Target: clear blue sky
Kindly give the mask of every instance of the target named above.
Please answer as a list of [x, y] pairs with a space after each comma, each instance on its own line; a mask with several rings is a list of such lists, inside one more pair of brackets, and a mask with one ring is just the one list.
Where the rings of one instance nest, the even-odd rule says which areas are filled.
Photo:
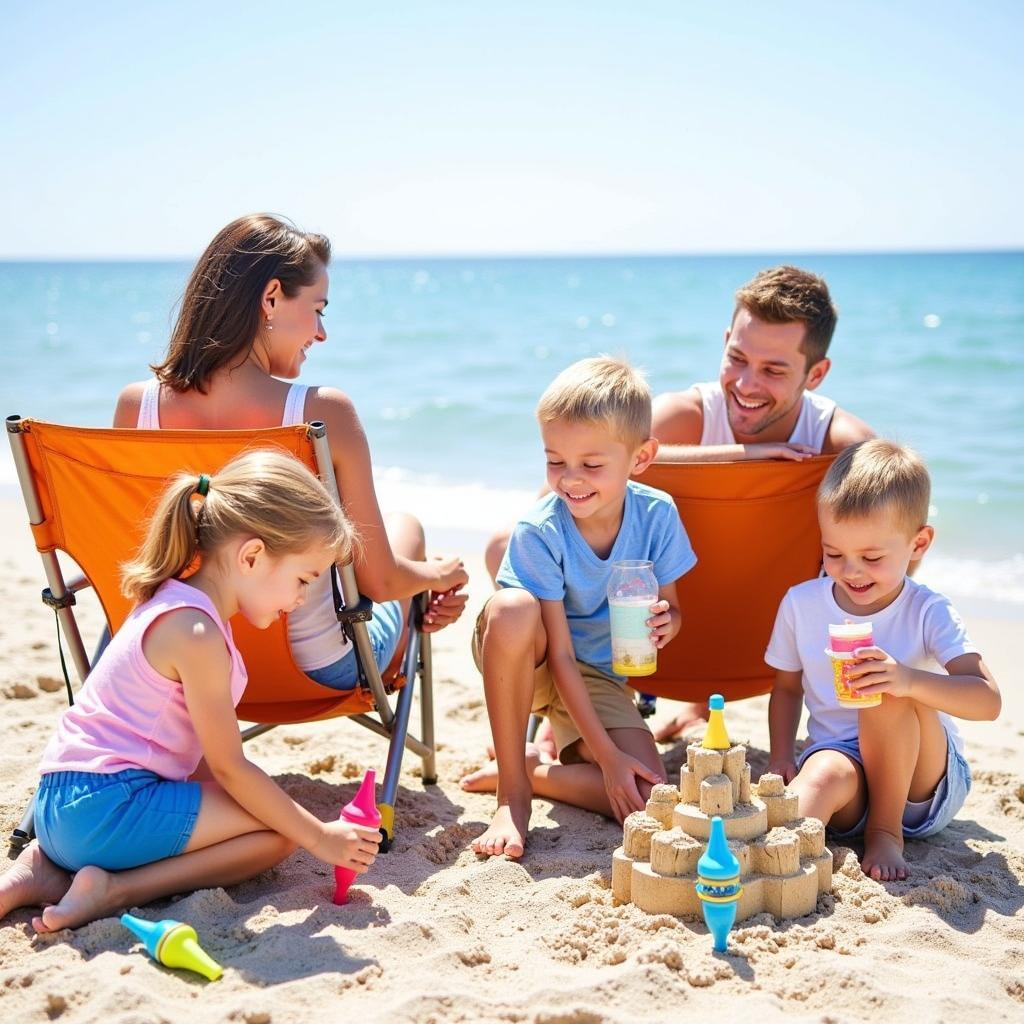
[[270, 209], [332, 236], [338, 255], [856, 250], [1024, 247], [1021, 41], [1024, 6], [1018, 2], [699, 3], [692, 0], [465, 2], [177, 2], [165, 4], [36, 0], [6, 5], [0, 81], [0, 256], [192, 256], [223, 223], [244, 212]]

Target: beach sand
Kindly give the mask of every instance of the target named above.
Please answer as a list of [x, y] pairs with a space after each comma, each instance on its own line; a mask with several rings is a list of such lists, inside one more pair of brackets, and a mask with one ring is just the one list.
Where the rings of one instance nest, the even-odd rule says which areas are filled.
[[[473, 618], [489, 587], [477, 556], [469, 610], [458, 624], [434, 638], [440, 783], [424, 790], [417, 758], [407, 754], [398, 804], [396, 843], [355, 887], [348, 907], [332, 906], [332, 871], [303, 851], [248, 885], [198, 892], [141, 909], [147, 919], [174, 918], [194, 925], [206, 950], [226, 967], [217, 983], [155, 965], [114, 917], [52, 936], [35, 937], [27, 910], [14, 913], [0, 928], [0, 1007], [9, 1019], [123, 1022], [176, 1021], [260, 1024], [313, 1020], [390, 1021], [520, 1021], [550, 1024], [676, 1020], [683, 1014], [708, 1014], [727, 1021], [1021, 1020], [1024, 1015], [1024, 690], [1012, 643], [1020, 623], [971, 619], [972, 632], [1004, 689], [1004, 714], [997, 723], [963, 723], [975, 785], [957, 820], [936, 839], [908, 844], [909, 880], [882, 885], [863, 877], [854, 848], [830, 843], [835, 859], [834, 889], [811, 916], [779, 924], [762, 915], [733, 930], [727, 954], [714, 954], [704, 925], [614, 905], [609, 888], [611, 854], [622, 838], [619, 826], [588, 812], [536, 800], [530, 845], [523, 861], [482, 860], [466, 849], [495, 809], [493, 796], [462, 793], [456, 780], [481, 762], [488, 732], [482, 689], [467, 648]], [[35, 786], [37, 759], [64, 704], [52, 614], [38, 602], [41, 572], [19, 504], [0, 502], [0, 586], [6, 612], [0, 626], [5, 655], [0, 666], [0, 825], [7, 836]], [[344, 720], [278, 729], [254, 742], [250, 754], [297, 799], [326, 820], [352, 797], [365, 767], [383, 768], [384, 743]], [[730, 735], [748, 743], [755, 776], [767, 765], [766, 697], [727, 706]], [[681, 763], [683, 746], [663, 748], [670, 777]], [[98, 609], [83, 608], [87, 641], [99, 627]], [[662, 701], [658, 721], [672, 708]]]

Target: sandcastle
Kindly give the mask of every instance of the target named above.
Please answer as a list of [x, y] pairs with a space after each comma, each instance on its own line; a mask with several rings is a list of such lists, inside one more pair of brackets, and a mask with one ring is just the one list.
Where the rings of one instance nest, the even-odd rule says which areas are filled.
[[797, 795], [786, 790], [781, 775], [765, 774], [752, 786], [744, 745], [730, 745], [723, 720], [724, 701], [717, 695], [712, 698], [708, 730], [702, 743], [689, 745], [678, 788], [668, 784], [655, 786], [645, 808], [625, 818], [623, 845], [612, 854], [612, 891], [618, 902], [631, 903], [647, 912], [700, 919], [701, 903], [696, 889], [698, 861], [706, 848], [714, 815], [722, 817], [730, 848], [739, 862], [742, 889], [737, 906], [737, 921], [766, 911], [779, 920], [813, 913], [819, 895], [832, 891], [832, 854], [825, 848], [825, 830], [821, 820], [798, 816]]

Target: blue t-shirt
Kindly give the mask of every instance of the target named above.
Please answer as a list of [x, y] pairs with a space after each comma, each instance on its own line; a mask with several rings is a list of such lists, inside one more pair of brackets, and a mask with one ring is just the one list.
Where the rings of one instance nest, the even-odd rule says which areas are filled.
[[580, 533], [566, 504], [554, 492], [544, 497], [515, 527], [496, 579], [499, 586], [525, 589], [540, 600], [563, 602], [576, 658], [615, 678], [625, 678], [612, 674], [609, 611], [606, 591], [614, 560], [650, 560], [659, 586], [674, 582], [696, 565], [696, 557], [670, 495], [631, 480], [627, 484], [622, 523], [608, 559], [599, 558]]

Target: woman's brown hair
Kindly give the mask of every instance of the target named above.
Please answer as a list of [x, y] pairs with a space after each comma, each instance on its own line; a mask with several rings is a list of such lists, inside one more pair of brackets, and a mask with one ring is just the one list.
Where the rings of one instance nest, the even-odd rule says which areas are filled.
[[211, 374], [222, 366], [238, 364], [248, 354], [261, 328], [260, 300], [269, 282], [277, 278], [285, 295], [292, 298], [301, 287], [311, 285], [330, 259], [330, 241], [323, 235], [302, 232], [286, 221], [268, 214], [249, 214], [230, 223], [216, 235], [198, 261], [188, 281], [164, 361], [151, 367], [160, 382], [179, 392], [197, 390], [204, 393]]

